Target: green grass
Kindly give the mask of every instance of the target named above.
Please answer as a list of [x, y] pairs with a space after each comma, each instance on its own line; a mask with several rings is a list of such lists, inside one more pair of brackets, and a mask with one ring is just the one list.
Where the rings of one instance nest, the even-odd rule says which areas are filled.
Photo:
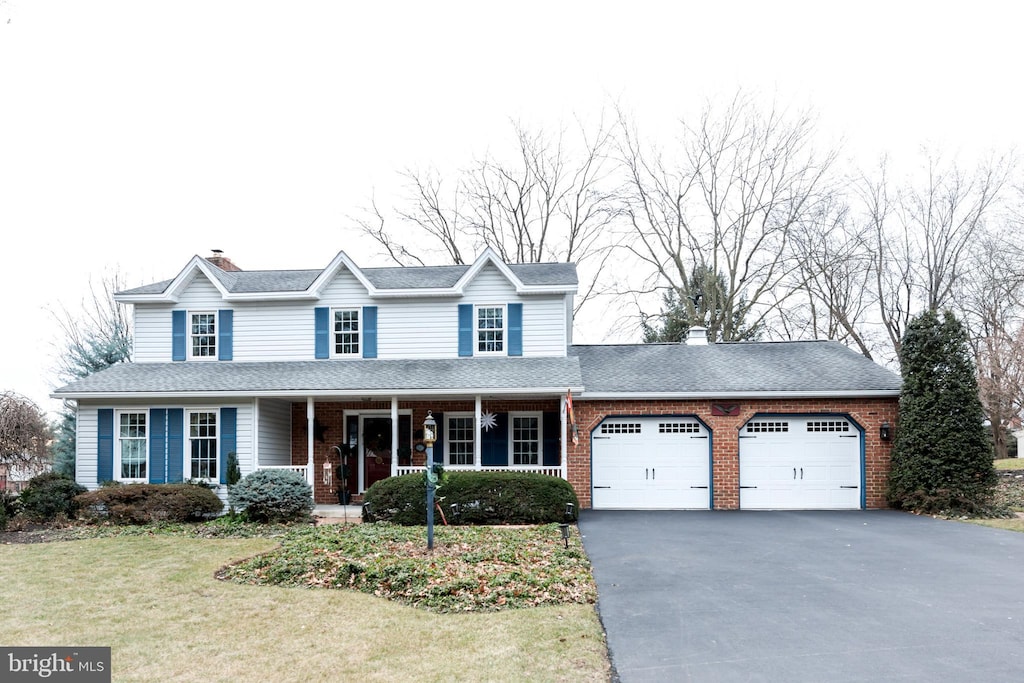
[[5, 608], [0, 616], [0, 629], [5, 646], [72, 645], [112, 647], [114, 681], [328, 681], [345, 680], [504, 681], [508, 680], [597, 681], [609, 678], [602, 631], [592, 604], [572, 604], [486, 613], [434, 614], [355, 591], [244, 585], [216, 580], [215, 573], [225, 565], [275, 548], [277, 541], [265, 538], [211, 539], [144, 533], [117, 537], [23, 545], [0, 545], [0, 599]]
[[1024, 532], [1024, 519], [1016, 518], [1008, 519], [973, 519], [961, 520], [976, 524], [996, 528], [1020, 532]]
[[994, 463], [996, 470], [1024, 470], [1024, 458], [1006, 458], [1004, 459], [996, 459]]
[[434, 611], [443, 612], [487, 611], [568, 603], [589, 604], [596, 602], [596, 590], [578, 533], [573, 532], [566, 548], [557, 524], [517, 527], [437, 527], [434, 551], [426, 551], [426, 528], [379, 523], [297, 528], [282, 538], [281, 548], [227, 568], [221, 576], [245, 583], [324, 588], [350, 588]]

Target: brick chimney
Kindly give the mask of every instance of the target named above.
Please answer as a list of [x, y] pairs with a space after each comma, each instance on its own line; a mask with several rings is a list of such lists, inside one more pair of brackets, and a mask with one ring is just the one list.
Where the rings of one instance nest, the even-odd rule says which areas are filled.
[[218, 249], [212, 249], [212, 256], [206, 258], [207, 261], [223, 270], [228, 272], [241, 271], [242, 269], [235, 265], [230, 259], [223, 255], [223, 251]]

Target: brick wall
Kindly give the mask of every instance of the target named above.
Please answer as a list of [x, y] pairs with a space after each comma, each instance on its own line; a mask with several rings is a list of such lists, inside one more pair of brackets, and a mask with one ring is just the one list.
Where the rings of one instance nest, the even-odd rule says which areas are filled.
[[739, 509], [739, 428], [756, 414], [785, 414], [836, 413], [848, 415], [865, 430], [865, 494], [867, 508], [881, 508], [886, 506], [885, 493], [892, 443], [879, 440], [879, 426], [886, 421], [895, 428], [898, 403], [896, 398], [881, 399], [832, 399], [730, 400], [742, 407], [738, 416], [711, 416], [711, 405], [721, 401], [705, 400], [679, 401], [670, 400], [590, 401], [576, 399], [574, 406], [580, 439], [579, 445], [569, 444], [568, 476], [584, 508], [591, 507], [591, 432], [606, 416], [623, 415], [649, 416], [664, 415], [692, 415], [702, 420], [714, 433], [712, 454], [715, 509]]

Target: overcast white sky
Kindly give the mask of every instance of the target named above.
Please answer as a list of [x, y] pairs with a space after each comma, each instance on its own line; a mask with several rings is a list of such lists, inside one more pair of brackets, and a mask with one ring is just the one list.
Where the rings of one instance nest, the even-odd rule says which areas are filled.
[[[375, 192], [386, 204], [401, 167], [466, 163], [508, 134], [510, 118], [538, 126], [592, 115], [616, 100], [649, 131], [740, 87], [795, 106], [813, 106], [826, 138], [845, 138], [844, 154], [868, 162], [885, 152], [904, 157], [924, 143], [962, 154], [1021, 146], [1023, 135], [1020, 34], [1024, 12], [1009, 2], [544, 2], [256, 2], [0, 0], [0, 282], [3, 322], [0, 338], [0, 388], [22, 392], [51, 412], [57, 330], [50, 309], [76, 307], [89, 282], [119, 269], [132, 285], [173, 277], [193, 255], [219, 248], [245, 269], [323, 267], [342, 248], [363, 265], [384, 265], [346, 220]], [[596, 331], [581, 341], [602, 341]]]

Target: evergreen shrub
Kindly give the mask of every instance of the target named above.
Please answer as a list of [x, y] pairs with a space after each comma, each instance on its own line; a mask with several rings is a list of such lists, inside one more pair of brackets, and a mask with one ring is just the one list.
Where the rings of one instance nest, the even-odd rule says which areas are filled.
[[312, 490], [302, 475], [296, 472], [284, 470], [260, 470], [247, 475], [229, 489], [229, 503], [232, 508], [241, 512], [251, 521], [261, 522], [302, 520], [308, 518], [314, 506]]
[[31, 478], [19, 496], [19, 505], [22, 516], [33, 522], [47, 522], [55, 520], [60, 517], [73, 518], [77, 509], [76, 496], [86, 491], [85, 487], [81, 486], [71, 478], [63, 474], [55, 472], [47, 472]]
[[[435, 524], [468, 525], [535, 524], [575, 521], [579, 506], [577, 496], [567, 480], [539, 473], [504, 472], [448, 471], [434, 494], [445, 519], [435, 511]], [[374, 483], [365, 493], [364, 521], [385, 521], [403, 525], [426, 525], [426, 477], [421, 473], [387, 478]], [[571, 516], [566, 515], [566, 505], [573, 504]]]
[[177, 484], [144, 484], [140, 483], [106, 487], [78, 495], [77, 500], [81, 516], [91, 521], [105, 521], [120, 525], [141, 524], [156, 522], [192, 522], [204, 520], [221, 512], [224, 504], [210, 488], [185, 483]]

